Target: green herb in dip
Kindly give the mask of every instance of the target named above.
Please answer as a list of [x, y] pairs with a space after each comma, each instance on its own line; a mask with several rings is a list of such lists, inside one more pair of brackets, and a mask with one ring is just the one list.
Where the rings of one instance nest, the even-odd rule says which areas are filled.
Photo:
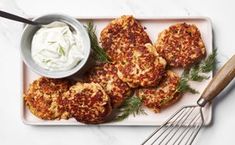
[[68, 70], [74, 67], [84, 58], [83, 51], [83, 43], [80, 35], [78, 31], [74, 32], [70, 30], [68, 25], [62, 22], [56, 22], [58, 21], [51, 23], [39, 29], [35, 34], [32, 40], [31, 53], [33, 60], [41, 67], [48, 70], [53, 71], [61, 71]]

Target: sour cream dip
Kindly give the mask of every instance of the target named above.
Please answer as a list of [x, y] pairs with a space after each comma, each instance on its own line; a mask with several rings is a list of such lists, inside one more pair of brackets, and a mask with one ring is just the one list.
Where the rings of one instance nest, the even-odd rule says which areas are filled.
[[31, 45], [31, 55], [36, 64], [45, 69], [52, 71], [64, 71], [69, 70], [76, 66], [84, 57], [84, 49], [82, 40], [81, 36], [78, 31], [73, 32], [66, 23], [56, 21], [42, 27], [37, 31], [33, 37]]

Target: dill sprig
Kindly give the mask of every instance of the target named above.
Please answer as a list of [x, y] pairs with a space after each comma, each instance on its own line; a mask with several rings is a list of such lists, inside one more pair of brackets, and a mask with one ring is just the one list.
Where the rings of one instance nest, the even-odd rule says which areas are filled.
[[190, 70], [185, 70], [188, 74], [188, 79], [194, 81], [198, 81], [200, 82], [204, 80], [210, 78], [206, 76], [205, 77], [205, 73], [207, 73], [213, 70], [216, 60], [216, 49], [214, 49], [212, 53], [212, 54], [209, 55], [205, 60], [201, 61], [201, 63], [195, 65], [190, 68]]
[[198, 91], [192, 88], [191, 87], [188, 82], [191, 81], [196, 81], [200, 82], [204, 80], [210, 78], [207, 76], [205, 76], [205, 73], [207, 73], [213, 70], [216, 60], [216, 49], [214, 49], [212, 53], [204, 60], [200, 63], [193, 66], [189, 69], [184, 70], [184, 71], [180, 79], [180, 81], [176, 91], [182, 93], [189, 92], [195, 94], [195, 93], [199, 93]]
[[199, 81], [200, 82], [204, 80], [204, 79], [208, 79], [208, 77], [200, 74], [202, 73], [202, 72], [199, 65], [196, 65], [194, 66], [190, 69], [188, 73], [189, 73], [189, 79], [193, 81]]
[[190, 80], [186, 79], [188, 78], [182, 77], [181, 76], [179, 84], [175, 92], [175, 93], [179, 92], [180, 93], [184, 93], [189, 92], [193, 94], [195, 94], [199, 93], [199, 92], [191, 87], [188, 82]]
[[91, 48], [94, 50], [94, 54], [97, 60], [103, 62], [109, 62], [110, 60], [109, 58], [103, 49], [103, 47], [102, 49], [99, 45], [98, 39], [96, 35], [96, 28], [95, 28], [93, 23], [92, 22], [88, 22], [87, 26], [85, 26], [89, 36], [91, 44]]
[[208, 58], [201, 63], [200, 63], [199, 67], [201, 71], [201, 72], [206, 73], [212, 71], [215, 65], [216, 61], [217, 49], [213, 49], [213, 50], [212, 54], [208, 56]]
[[116, 121], [120, 121], [125, 119], [126, 118], [131, 114], [133, 114], [133, 116], [135, 116], [139, 114], [146, 114], [146, 113], [141, 106], [142, 106], [142, 101], [139, 97], [135, 96], [131, 97], [126, 100], [125, 101], [121, 107], [119, 108], [118, 113], [114, 120]]

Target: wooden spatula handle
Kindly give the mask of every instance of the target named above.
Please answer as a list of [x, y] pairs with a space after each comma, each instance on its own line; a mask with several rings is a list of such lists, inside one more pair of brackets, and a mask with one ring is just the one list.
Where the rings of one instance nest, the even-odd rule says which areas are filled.
[[235, 55], [233, 55], [226, 63], [216, 74], [204, 91], [202, 94], [201, 98], [197, 101], [198, 105], [203, 106], [209, 101], [216, 97], [229, 83], [235, 76]]

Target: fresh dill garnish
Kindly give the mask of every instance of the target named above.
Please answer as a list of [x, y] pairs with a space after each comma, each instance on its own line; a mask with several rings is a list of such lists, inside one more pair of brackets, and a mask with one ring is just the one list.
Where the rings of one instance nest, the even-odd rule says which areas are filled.
[[201, 71], [201, 72], [206, 73], [212, 71], [215, 65], [216, 61], [217, 49], [213, 49], [213, 50], [212, 54], [207, 57], [208, 58], [201, 62], [199, 66], [199, 67]]
[[201, 71], [200, 67], [198, 66], [200, 65], [196, 65], [194, 66], [190, 69], [188, 73], [189, 73], [190, 78], [189, 79], [193, 81], [199, 81], [200, 82], [204, 80], [204, 79], [208, 79], [208, 77], [203, 75], [200, 75]]
[[103, 62], [109, 62], [110, 60], [109, 58], [103, 49], [103, 47], [102, 49], [99, 45], [98, 39], [96, 35], [96, 29], [93, 24], [92, 22], [88, 22], [87, 26], [85, 26], [89, 36], [91, 44], [91, 48], [94, 50], [94, 54], [97, 60]]
[[199, 92], [191, 87], [188, 83], [189, 80], [187, 78], [183, 77], [180, 78], [179, 86], [178, 84], [175, 94], [177, 92], [182, 93], [191, 92], [189, 93], [195, 94], [199, 93]]
[[189, 69], [184, 70], [184, 71], [180, 79], [180, 80], [179, 84], [177, 88], [177, 92], [183, 93], [188, 92], [195, 94], [196, 93], [200, 93], [191, 87], [188, 82], [191, 81], [196, 81], [200, 82], [204, 80], [210, 78], [204, 75], [204, 74], [209, 72], [213, 70], [216, 60], [216, 49], [214, 49], [212, 53], [212, 54], [209, 55], [205, 60], [201, 61], [201, 63], [194, 65]]
[[216, 60], [216, 49], [214, 49], [212, 53], [212, 54], [209, 55], [205, 60], [201, 61], [202, 62], [193, 66], [188, 70], [186, 70], [184, 71], [188, 73], [188, 79], [194, 81], [198, 81], [200, 82], [204, 80], [210, 78], [204, 75], [204, 74], [209, 72], [213, 70]]
[[119, 108], [117, 116], [116, 115], [114, 121], [119, 121], [123, 120], [129, 116], [130, 114], [134, 114], [132, 115], [135, 116], [139, 114], [146, 114], [146, 113], [141, 106], [142, 106], [142, 101], [139, 97], [135, 96], [131, 97], [126, 100], [125, 101], [121, 107]]
[[59, 54], [63, 56], [65, 56], [65, 52], [63, 47], [60, 45], [60, 47], [58, 49]]

